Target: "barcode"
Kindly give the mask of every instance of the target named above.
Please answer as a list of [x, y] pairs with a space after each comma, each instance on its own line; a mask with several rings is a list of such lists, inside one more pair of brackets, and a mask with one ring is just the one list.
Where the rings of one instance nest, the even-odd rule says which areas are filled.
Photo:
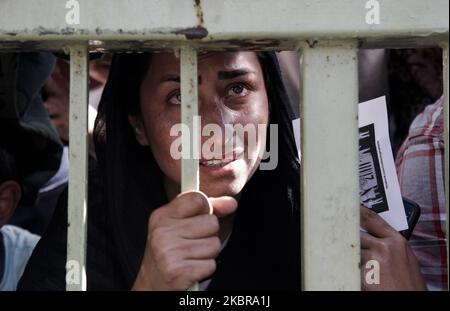
[[360, 192], [360, 200], [361, 204], [373, 210], [378, 213], [389, 210], [386, 198], [377, 151], [375, 141], [375, 132], [373, 123], [359, 129], [359, 170]]

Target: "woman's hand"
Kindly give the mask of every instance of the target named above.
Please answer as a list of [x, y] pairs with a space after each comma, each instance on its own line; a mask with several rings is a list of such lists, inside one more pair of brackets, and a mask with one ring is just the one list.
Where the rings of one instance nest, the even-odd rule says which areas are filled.
[[[365, 207], [361, 207], [361, 225], [367, 232], [361, 232], [361, 282], [363, 290], [426, 290], [426, 285], [419, 268], [416, 258], [411, 249], [408, 241], [388, 224], [376, 213]], [[380, 273], [379, 284], [368, 284], [366, 281], [366, 275], [371, 269], [366, 268], [366, 263], [370, 260], [375, 260], [379, 263]]]
[[143, 260], [132, 290], [187, 290], [195, 283], [213, 274], [216, 268], [215, 259], [221, 250], [221, 243], [219, 237], [219, 222], [218, 217], [223, 217], [231, 214], [237, 209], [237, 202], [233, 197], [207, 198], [202, 192], [187, 192], [179, 195], [169, 203], [155, 210], [151, 215], [149, 220], [147, 242]]

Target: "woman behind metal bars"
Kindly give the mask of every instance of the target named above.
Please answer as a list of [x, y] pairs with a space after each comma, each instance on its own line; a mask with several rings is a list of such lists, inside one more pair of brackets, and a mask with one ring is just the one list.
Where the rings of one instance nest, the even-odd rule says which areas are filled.
[[[291, 124], [292, 116], [275, 55], [271, 53], [233, 52], [213, 52], [198, 55], [199, 111], [202, 126], [215, 123], [219, 129], [224, 129], [227, 123], [254, 126], [260, 131], [252, 145], [247, 138], [237, 137], [241, 144], [225, 153], [226, 137], [220, 140], [223, 147], [218, 159], [210, 159], [200, 154], [200, 192], [180, 193], [181, 175], [181, 160], [174, 157], [173, 151], [179, 135], [171, 135], [173, 126], [181, 122], [179, 60], [172, 53], [122, 54], [114, 57], [110, 76], [103, 94], [96, 123], [95, 138], [98, 167], [90, 169], [87, 262], [87, 284], [89, 290], [186, 290], [196, 282], [200, 282], [200, 289], [217, 290], [266, 289], [301, 289], [300, 263], [299, 160]], [[370, 287], [362, 280], [363, 289], [423, 289], [424, 285], [415, 260], [406, 241], [374, 213], [361, 209], [362, 225], [369, 232], [362, 235], [362, 260], [377, 259], [381, 265], [381, 284]], [[48, 230], [37, 247], [19, 285], [26, 290], [65, 289], [66, 271], [67, 198], [67, 192], [62, 197]], [[271, 139], [277, 140], [277, 165], [271, 169], [261, 169], [261, 152]], [[271, 136], [269, 123], [277, 125], [277, 134]], [[201, 147], [211, 138], [201, 136]]]

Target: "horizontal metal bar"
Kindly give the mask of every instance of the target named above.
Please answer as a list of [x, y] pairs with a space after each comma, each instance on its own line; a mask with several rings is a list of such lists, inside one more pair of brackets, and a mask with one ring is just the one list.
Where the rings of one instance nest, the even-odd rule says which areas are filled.
[[[188, 44], [200, 52], [207, 50], [212, 51], [223, 51], [248, 50], [269, 51], [296, 50], [299, 41], [298, 39], [282, 40], [267, 40], [248, 39], [244, 40], [232, 39], [234, 40], [202, 41], [191, 41]], [[94, 40], [89, 40], [89, 51], [102, 53], [107, 52], [135, 52], [161, 50], [173, 51], [187, 44], [186, 41], [162, 40], [142, 40], [104, 40], [100, 41]], [[449, 35], [432, 35], [425, 37], [386, 37], [363, 39], [358, 40], [360, 49], [399, 48], [416, 48], [436, 46]], [[68, 46], [85, 42], [87, 39], [79, 40], [52, 40], [10, 41], [3, 41], [0, 37], [0, 52], [25, 52], [40, 51], [65, 52]], [[331, 40], [309, 39], [302, 42], [313, 45], [319, 42], [326, 42]], [[340, 37], [336, 39], [342, 41]]]
[[[70, 10], [65, 7], [66, 0], [2, 0], [0, 4], [0, 40], [9, 41], [0, 43], [6, 48], [21, 46], [36, 49], [43, 46], [38, 41], [53, 40], [52, 45], [73, 40], [93, 40], [98, 48], [119, 49], [127, 46], [109, 41], [153, 41], [144, 45], [136, 42], [135, 47], [171, 47], [178, 42], [197, 38], [196, 44], [208, 43], [208, 47], [227, 48], [245, 48], [253, 45], [288, 48], [291, 40], [317, 40], [347, 38], [362, 40], [365, 45], [406, 45], [410, 46], [433, 43], [448, 38], [449, 0], [377, 0], [380, 8], [380, 24], [368, 24], [366, 18], [370, 10], [366, 8], [367, 0], [342, 0], [338, 2], [334, 0], [260, 0], [256, 3], [251, 0], [210, 0], [206, 1], [154, 0], [114, 1], [112, 5], [111, 0], [80, 0], [79, 24], [67, 24], [66, 15]], [[24, 41], [35, 42], [27, 45]]]
[[87, 214], [88, 194], [87, 190], [88, 182], [87, 174], [88, 170], [88, 70], [88, 55], [86, 46], [75, 46], [70, 49], [71, 60], [70, 65], [70, 112], [69, 133], [70, 137], [69, 156], [69, 181], [68, 204], [68, 222], [66, 278], [66, 289], [75, 291], [86, 290], [86, 252], [87, 230]]
[[333, 46], [323, 46], [319, 45], [315, 47], [303, 46], [301, 50], [303, 57], [302, 75], [303, 79], [301, 116], [302, 172], [301, 180], [302, 206], [302, 273], [304, 290], [360, 290], [359, 194], [358, 167], [358, 87], [357, 60], [357, 42], [349, 42]]

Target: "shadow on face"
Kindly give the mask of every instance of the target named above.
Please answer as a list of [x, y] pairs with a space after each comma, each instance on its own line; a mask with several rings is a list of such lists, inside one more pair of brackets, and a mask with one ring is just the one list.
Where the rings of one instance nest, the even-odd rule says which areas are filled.
[[15, 209], [20, 200], [21, 196], [21, 187], [17, 182], [12, 180], [7, 180], [9, 181], [0, 182], [0, 228], [8, 222], [12, 216]]

